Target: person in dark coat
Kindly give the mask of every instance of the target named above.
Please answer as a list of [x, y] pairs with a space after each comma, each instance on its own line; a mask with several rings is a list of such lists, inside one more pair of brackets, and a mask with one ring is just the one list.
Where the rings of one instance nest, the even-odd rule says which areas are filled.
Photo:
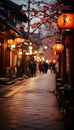
[[55, 73], [56, 72], [55, 63], [53, 62], [51, 62], [49, 67], [51, 71], [51, 73], [54, 72]]
[[29, 64], [30, 76], [36, 76], [36, 62], [34, 61], [30, 61]]
[[39, 70], [40, 74], [42, 71], [42, 65], [40, 61], [38, 66]]

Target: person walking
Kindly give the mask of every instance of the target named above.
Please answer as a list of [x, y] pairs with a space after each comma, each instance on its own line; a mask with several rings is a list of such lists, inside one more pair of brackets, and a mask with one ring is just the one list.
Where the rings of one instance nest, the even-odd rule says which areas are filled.
[[29, 65], [30, 76], [36, 76], [36, 62], [35, 61], [31, 61], [30, 60]]
[[39, 70], [40, 74], [42, 71], [42, 63], [40, 61], [38, 66]]
[[32, 76], [36, 76], [36, 62], [34, 61], [32, 61], [32, 67], [31, 65], [32, 71]]
[[55, 67], [55, 63], [53, 62], [51, 62], [49, 66], [49, 67], [51, 71], [51, 73], [54, 72], [55, 74], [56, 70]]

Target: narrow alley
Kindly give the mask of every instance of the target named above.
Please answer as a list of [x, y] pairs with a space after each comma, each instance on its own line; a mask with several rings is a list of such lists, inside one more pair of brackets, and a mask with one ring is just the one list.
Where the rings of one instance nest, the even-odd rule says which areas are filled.
[[47, 74], [40, 73], [42, 74], [40, 74], [38, 73], [36, 77], [32, 77], [27, 79], [25, 79], [19, 82], [19, 81], [15, 84], [7, 86], [6, 87], [7, 89], [0, 92], [0, 130], [64, 130], [64, 122], [63, 117], [60, 111], [59, 111], [57, 98], [55, 94], [55, 74], [51, 74], [49, 70]]
[[74, 130], [74, 0], [0, 0], [0, 130]]

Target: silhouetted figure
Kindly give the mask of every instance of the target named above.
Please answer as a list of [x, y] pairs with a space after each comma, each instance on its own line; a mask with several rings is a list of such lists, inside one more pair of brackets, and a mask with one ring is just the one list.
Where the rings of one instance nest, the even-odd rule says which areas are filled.
[[43, 61], [41, 68], [42, 68], [42, 72], [45, 73], [45, 65]]
[[30, 76], [36, 76], [36, 62], [34, 61], [30, 61], [29, 64]]
[[43, 73], [47, 73], [48, 67], [48, 63], [44, 62], [39, 62], [39, 68], [40, 74], [42, 72]]
[[46, 62], [44, 62], [45, 69], [44, 72], [47, 73], [48, 69], [48, 63]]
[[38, 66], [39, 70], [40, 74], [42, 71], [42, 63], [40, 61]]
[[49, 67], [51, 71], [51, 73], [54, 72], [55, 74], [56, 70], [55, 67], [55, 63], [51, 62], [49, 66]]

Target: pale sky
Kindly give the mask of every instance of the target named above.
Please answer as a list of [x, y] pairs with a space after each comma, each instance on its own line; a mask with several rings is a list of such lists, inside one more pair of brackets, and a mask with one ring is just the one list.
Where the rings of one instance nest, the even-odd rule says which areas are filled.
[[[22, 5], [20, 4], [24, 4], [25, 1], [29, 1], [27, 0], [10, 0], [16, 3]], [[46, 1], [51, 2], [55, 2], [57, 0], [44, 0], [46, 3]], [[35, 0], [37, 1], [39, 0]]]
[[[24, 2], [28, 2], [28, 0], [10, 0], [13, 1], [15, 3], [21, 5], [26, 3]], [[30, 24], [37, 23], [35, 22], [40, 21], [40, 18], [32, 18], [34, 19], [30, 20]], [[40, 0], [41, 1], [42, 1], [46, 2], [50, 4], [54, 2], [56, 2], [56, 0]], [[30, 28], [30, 32], [34, 31], [32, 30], [34, 29]], [[27, 28], [27, 24], [26, 23], [22, 23], [25, 24], [25, 25]], [[34, 0], [34, 1], [38, 2], [39, 0]], [[35, 31], [38, 32], [38, 29]], [[29, 0], [32, 1], [33, 1], [33, 0]], [[35, 6], [34, 4], [33, 6]], [[32, 4], [31, 5], [32, 7]], [[25, 8], [24, 7], [24, 9], [25, 9]], [[27, 15], [27, 14], [26, 13], [26, 15]], [[41, 16], [40, 15], [40, 17], [41, 17]]]
[[[43, 29], [42, 25], [41, 28], [42, 29], [40, 33], [40, 37], [43, 38], [45, 38], [47, 36], [52, 36], [47, 39], [46, 38], [44, 42], [41, 43], [44, 45], [45, 45], [49, 46], [48, 51], [46, 50], [44, 54], [44, 57], [46, 57], [46, 60], [48, 58], [52, 60], [52, 53], [51, 49], [52, 45], [55, 41], [55, 37], [54, 36], [52, 37], [53, 34], [55, 30], [54, 31], [54, 27], [57, 25], [53, 25], [55, 26], [50, 28], [51, 29], [48, 28], [44, 29], [46, 28]], [[10, 0], [13, 1], [15, 3], [21, 5], [26, 3], [24, 2], [28, 2], [28, 0]], [[38, 2], [39, 1], [44, 1], [46, 4], [46, 2], [50, 4], [54, 2], [56, 2], [56, 0], [34, 0], [34, 1]], [[31, 21], [30, 19], [30, 24], [33, 23], [37, 22], [39, 19], [37, 16], [35, 19], [34, 17]], [[38, 29], [33, 33], [37, 33], [41, 30]], [[28, 24], [26, 23], [23, 23], [27, 28]], [[33, 32], [33, 30], [34, 29], [30, 28], [30, 32]], [[30, 4], [32, 5], [30, 6], [36, 6], [34, 5]], [[24, 29], [26, 31], [27, 31], [25, 27]], [[32, 1], [33, 1], [33, 0], [29, 0]], [[50, 9], [49, 12], [50, 14]], [[40, 17], [41, 17], [41, 16], [40, 15]], [[44, 25], [43, 24], [43, 26], [44, 26]], [[46, 53], [46, 51], [47, 51], [47, 52]]]

